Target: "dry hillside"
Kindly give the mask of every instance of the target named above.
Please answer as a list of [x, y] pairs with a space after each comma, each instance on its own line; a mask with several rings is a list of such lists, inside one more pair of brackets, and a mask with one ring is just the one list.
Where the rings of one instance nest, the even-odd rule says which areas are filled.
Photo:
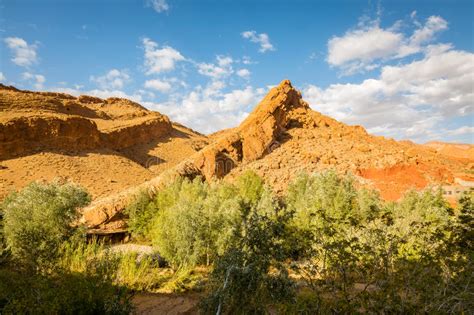
[[137, 185], [158, 175], [164, 170], [172, 167], [177, 164], [185, 157], [191, 155], [207, 143], [206, 137], [180, 125], [171, 122], [167, 117], [156, 112], [150, 111], [138, 104], [125, 99], [113, 98], [103, 99], [87, 96], [74, 97], [70, 95], [59, 93], [20, 91], [14, 88], [0, 85], [0, 198], [4, 197], [8, 192], [19, 189], [34, 180], [50, 180], [57, 178], [72, 180], [86, 187], [92, 194], [94, 198], [103, 197]]
[[434, 149], [437, 153], [451, 157], [455, 157], [455, 158], [472, 160], [474, 157], [474, 145], [470, 144], [454, 143], [448, 143], [436, 141], [425, 143], [424, 146]]

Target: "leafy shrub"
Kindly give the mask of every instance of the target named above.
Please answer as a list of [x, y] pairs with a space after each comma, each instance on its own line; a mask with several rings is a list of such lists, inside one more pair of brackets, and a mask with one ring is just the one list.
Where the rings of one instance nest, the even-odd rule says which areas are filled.
[[235, 218], [235, 210], [236, 204], [233, 200], [234, 189], [227, 185], [210, 185], [197, 178], [192, 181], [185, 179], [179, 180], [158, 193], [154, 201], [155, 206], [159, 209], [151, 227], [151, 235], [152, 241], [164, 258], [174, 267], [185, 266], [193, 266], [199, 264], [210, 264], [226, 245], [232, 223]]
[[155, 204], [148, 191], [144, 190], [139, 192], [134, 198], [130, 204], [125, 208], [125, 213], [129, 217], [127, 222], [129, 231], [135, 239], [145, 239], [149, 236], [149, 231], [150, 223], [157, 211]]
[[[472, 231], [472, 221], [466, 213], [456, 216], [439, 191], [409, 192], [399, 203], [383, 203], [375, 193], [364, 190], [356, 190], [351, 178], [341, 178], [332, 172], [328, 172], [311, 176], [303, 175], [290, 186], [286, 200], [288, 209], [293, 210], [294, 216], [290, 221], [290, 226], [303, 247], [297, 260], [291, 266], [306, 281], [314, 296], [305, 307], [315, 307], [309, 313], [357, 313], [363, 310], [367, 312], [397, 313], [454, 312], [466, 312], [470, 307], [473, 294], [468, 294], [472, 277], [472, 254], [460, 248], [456, 243], [466, 245], [467, 240], [461, 236]], [[471, 208], [472, 200], [466, 197], [460, 203], [462, 208]]]
[[1, 207], [0, 210], [0, 267], [8, 261], [10, 255], [8, 254], [10, 253], [7, 247], [6, 241], [3, 230], [3, 213]]
[[116, 286], [105, 280], [103, 276], [77, 273], [58, 273], [54, 275], [28, 274], [12, 271], [0, 270], [0, 313], [5, 314], [129, 314], [132, 309], [130, 295], [125, 288]]
[[74, 184], [68, 183], [63, 185], [57, 182], [49, 184], [31, 183], [20, 192], [11, 194], [4, 201], [1, 206], [4, 215], [3, 228], [7, 244], [14, 258], [24, 264], [34, 268], [47, 267], [57, 258], [58, 249], [62, 243], [76, 231], [72, 228], [72, 224], [78, 217], [77, 208], [84, 206], [90, 202], [90, 197], [86, 191]]
[[8, 196], [1, 205], [6, 243], [16, 262], [0, 270], [0, 314], [32, 313], [65, 314], [128, 314], [131, 310], [130, 295], [126, 288], [113, 283], [118, 267], [117, 260], [104, 254], [103, 247], [96, 243], [86, 245], [81, 228], [72, 226], [78, 218], [77, 208], [84, 206], [90, 201], [89, 195], [80, 187], [70, 183], [62, 184], [56, 182], [49, 184], [32, 183], [21, 191]]
[[[238, 180], [240, 219], [235, 227], [229, 247], [217, 260], [209, 281], [209, 294], [200, 306], [205, 313], [232, 314], [265, 313], [268, 306], [273, 303], [279, 303], [290, 300], [293, 296], [294, 290], [293, 282], [290, 280], [285, 262], [287, 258], [287, 253], [285, 245], [285, 227], [291, 214], [280, 208], [270, 192], [263, 187], [263, 183], [254, 174], [248, 173]], [[247, 185], [250, 181], [254, 185]]]
[[303, 229], [310, 230], [314, 227], [322, 228], [322, 227], [335, 221], [340, 225], [348, 226], [357, 224], [361, 222], [367, 222], [374, 218], [379, 216], [381, 210], [381, 203], [379, 197], [375, 192], [362, 189], [359, 192], [355, 187], [353, 178], [349, 176], [342, 177], [337, 175], [333, 170], [313, 175], [302, 174], [289, 186], [286, 201], [288, 209], [295, 212], [293, 220], [296, 225]]

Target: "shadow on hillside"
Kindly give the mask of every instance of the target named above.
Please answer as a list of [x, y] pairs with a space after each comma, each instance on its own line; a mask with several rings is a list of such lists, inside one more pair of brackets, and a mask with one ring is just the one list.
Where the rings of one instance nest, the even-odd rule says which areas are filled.
[[[172, 132], [169, 134], [159, 138], [146, 143], [136, 145], [123, 149], [116, 151], [121, 155], [139, 164], [147, 169], [154, 165], [160, 164], [166, 162], [166, 160], [158, 156], [149, 154], [151, 151], [161, 144], [165, 144], [170, 142], [177, 138], [186, 139], [190, 139], [189, 135], [175, 128], [173, 128]], [[183, 159], [188, 158], [183, 156]]]
[[166, 160], [148, 153], [160, 144], [168, 143], [177, 138], [186, 139], [190, 139], [190, 135], [173, 127], [173, 129], [170, 134], [161, 137], [153, 140], [147, 143], [139, 144], [122, 149], [101, 148], [81, 150], [78, 151], [74, 150], [69, 150], [49, 148], [39, 146], [30, 150], [30, 151], [10, 157], [6, 159], [0, 159], [0, 162], [21, 158], [41, 153], [49, 153], [67, 156], [78, 157], [86, 157], [91, 154], [112, 155], [126, 158], [148, 169], [152, 165], [166, 162]]

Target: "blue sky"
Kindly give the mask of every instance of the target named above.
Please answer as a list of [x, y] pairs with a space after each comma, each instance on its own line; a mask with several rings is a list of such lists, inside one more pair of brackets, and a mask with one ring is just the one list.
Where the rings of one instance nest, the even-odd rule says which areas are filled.
[[163, 0], [117, 1], [1, 0], [0, 6], [0, 82], [24, 89], [61, 91], [73, 94], [93, 94], [101, 97], [116, 96], [128, 97], [152, 109], [157, 110], [184, 124], [206, 133], [237, 125], [248, 114], [270, 87], [287, 78], [293, 82], [313, 108], [349, 124], [361, 124], [374, 134], [420, 142], [439, 140], [474, 143], [474, 122], [474, 24], [474, 1], [239, 1]]

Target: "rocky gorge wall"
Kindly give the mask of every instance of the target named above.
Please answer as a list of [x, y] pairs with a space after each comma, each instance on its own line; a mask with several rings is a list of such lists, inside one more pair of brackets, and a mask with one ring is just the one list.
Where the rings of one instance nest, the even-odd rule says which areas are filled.
[[172, 129], [172, 124], [168, 117], [159, 113], [148, 110], [136, 103], [123, 99], [115, 98], [103, 99], [87, 96], [74, 97], [70, 95], [59, 93], [35, 92], [18, 90], [12, 87], [7, 87], [0, 84], [0, 161], [41, 151], [68, 152], [74, 152], [101, 149], [120, 150], [138, 144], [146, 143], [168, 134]]
[[0, 159], [6, 159], [40, 151], [64, 151], [68, 152], [92, 150], [105, 148], [115, 150], [126, 148], [138, 144], [148, 142], [168, 134], [173, 128], [169, 119], [162, 117], [151, 117], [144, 122], [105, 132], [101, 132], [94, 121], [80, 117], [70, 116], [58, 116], [56, 117], [19, 117], [0, 124]]

